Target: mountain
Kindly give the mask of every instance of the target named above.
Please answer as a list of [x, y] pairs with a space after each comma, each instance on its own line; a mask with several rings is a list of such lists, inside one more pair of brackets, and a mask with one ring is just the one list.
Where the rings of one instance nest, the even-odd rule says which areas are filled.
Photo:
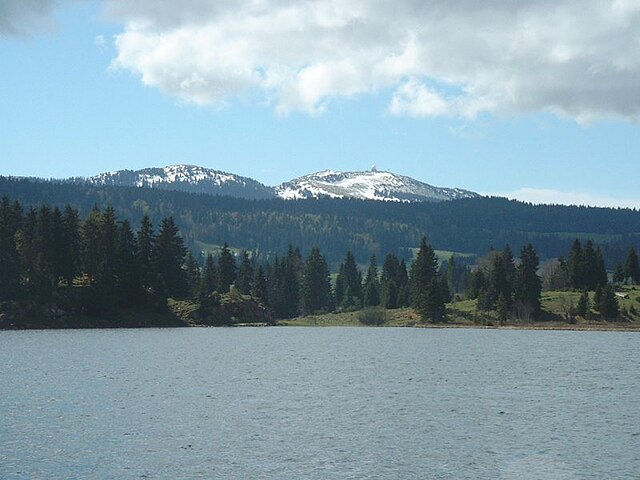
[[191, 165], [180, 164], [159, 168], [148, 168], [136, 171], [126, 170], [104, 173], [85, 179], [88, 183], [96, 185], [121, 186], [155, 188], [188, 192], [230, 196], [251, 199], [263, 199], [275, 197], [274, 190], [250, 178], [207, 168]]
[[374, 166], [371, 171], [351, 172], [343, 172], [328, 170], [300, 177], [282, 184], [276, 188], [276, 194], [282, 199], [298, 199], [328, 197], [335, 198], [349, 198], [403, 202], [443, 201], [479, 197], [476, 193], [461, 189], [436, 187], [405, 176], [386, 171], [377, 171]]
[[328, 197], [405, 202], [439, 201], [478, 197], [478, 194], [463, 189], [435, 187], [408, 177], [385, 171], [372, 170], [360, 172], [341, 172], [328, 170], [300, 177], [275, 187], [266, 186], [252, 179], [225, 172], [192, 165], [180, 165], [157, 168], [148, 168], [136, 171], [126, 170], [104, 173], [88, 178], [86, 182], [95, 185], [156, 188], [194, 193], [221, 195], [250, 199], [265, 199], [279, 197], [286, 200]]

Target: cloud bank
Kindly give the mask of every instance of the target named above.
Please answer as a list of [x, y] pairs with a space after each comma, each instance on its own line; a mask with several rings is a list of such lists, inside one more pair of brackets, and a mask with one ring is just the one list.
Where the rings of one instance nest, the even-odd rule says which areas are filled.
[[112, 67], [132, 71], [143, 83], [194, 104], [221, 106], [236, 96], [256, 96], [268, 101], [281, 114], [298, 111], [314, 114], [322, 113], [333, 99], [390, 91], [389, 113], [414, 117], [444, 116], [473, 118], [480, 113], [519, 114], [547, 111], [582, 122], [603, 118], [639, 120], [640, 114], [640, 2], [633, 0], [429, 0], [325, 0], [321, 1], [265, 0], [184, 0], [178, 3], [167, 0], [107, 0], [106, 13], [126, 25], [115, 41], [118, 53]]
[[32, 32], [48, 28], [51, 24], [50, 19], [51, 14], [55, 7], [59, 2], [56, 0], [0, 0], [0, 37], [5, 36], [23, 36], [28, 35]]

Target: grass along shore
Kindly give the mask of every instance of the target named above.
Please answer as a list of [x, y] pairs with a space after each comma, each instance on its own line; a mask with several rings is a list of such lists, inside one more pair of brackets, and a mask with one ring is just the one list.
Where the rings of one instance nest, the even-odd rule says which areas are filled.
[[[419, 315], [411, 308], [385, 310], [386, 318], [384, 326], [394, 327], [465, 328], [514, 328], [560, 330], [596, 330], [619, 331], [640, 331], [640, 287], [625, 286], [616, 290], [627, 297], [618, 297], [621, 314], [617, 320], [605, 320], [592, 308], [586, 317], [576, 316], [573, 323], [567, 320], [568, 311], [577, 305], [580, 292], [560, 291], [542, 292], [542, 315], [534, 321], [525, 321], [511, 317], [501, 325], [495, 312], [477, 312], [477, 300], [463, 300], [447, 304], [448, 322], [435, 324], [422, 322]], [[303, 316], [278, 321], [278, 325], [285, 326], [363, 326], [359, 319], [361, 311], [354, 311]], [[590, 303], [593, 303], [594, 292], [589, 292]]]

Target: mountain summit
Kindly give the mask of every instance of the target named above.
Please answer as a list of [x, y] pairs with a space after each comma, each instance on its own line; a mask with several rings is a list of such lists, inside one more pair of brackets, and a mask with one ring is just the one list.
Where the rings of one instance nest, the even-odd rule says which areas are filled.
[[103, 173], [87, 179], [89, 183], [100, 185], [131, 186], [183, 191], [195, 193], [202, 193], [216, 195], [224, 195], [252, 199], [271, 198], [275, 196], [272, 188], [264, 185], [250, 178], [193, 165], [179, 164], [160, 168], [148, 168], [136, 171], [130, 170], [122, 170], [113, 172]]
[[284, 199], [299, 199], [324, 197], [343, 198], [353, 198], [373, 200], [417, 202], [426, 201], [440, 201], [479, 197], [476, 193], [461, 189], [436, 187], [405, 176], [386, 171], [378, 171], [374, 166], [370, 171], [352, 172], [343, 172], [328, 170], [300, 177], [282, 184], [276, 188], [277, 195]]

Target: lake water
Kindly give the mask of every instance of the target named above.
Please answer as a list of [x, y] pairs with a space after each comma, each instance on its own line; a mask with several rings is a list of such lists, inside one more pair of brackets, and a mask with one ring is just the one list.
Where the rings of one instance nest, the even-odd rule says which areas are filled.
[[377, 479], [640, 479], [640, 333], [518, 331], [467, 329], [333, 328], [239, 328], [0, 332], [0, 479], [28, 479]]

